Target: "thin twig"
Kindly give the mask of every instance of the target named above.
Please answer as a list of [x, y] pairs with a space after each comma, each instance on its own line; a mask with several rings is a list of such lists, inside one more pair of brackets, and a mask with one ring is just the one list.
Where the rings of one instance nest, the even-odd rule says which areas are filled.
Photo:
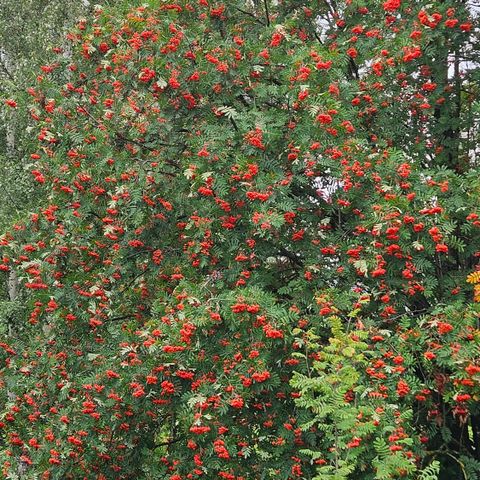
[[425, 453], [429, 456], [433, 456], [434, 457], [438, 455], [446, 455], [450, 457], [459, 465], [465, 480], [469, 480], [469, 478], [465, 469], [465, 465], [457, 458], [453, 455], [446, 451], [438, 450], [434, 450], [436, 451], [428, 451]]

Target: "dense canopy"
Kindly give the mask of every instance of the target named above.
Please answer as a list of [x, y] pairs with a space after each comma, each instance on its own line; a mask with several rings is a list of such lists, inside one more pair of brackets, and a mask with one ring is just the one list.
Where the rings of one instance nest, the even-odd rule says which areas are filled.
[[41, 204], [1, 236], [0, 269], [9, 285], [14, 314], [6, 318], [5, 341], [0, 342], [0, 455], [4, 478], [53, 479], [320, 479], [475, 479], [480, 473], [480, 307], [480, 183], [478, 163], [478, 35], [475, 13], [464, 1], [325, 1], [157, 0], [133, 7], [100, 6], [75, 26], [26, 92], [5, 99], [5, 110], [28, 112], [32, 146], [28, 168]]

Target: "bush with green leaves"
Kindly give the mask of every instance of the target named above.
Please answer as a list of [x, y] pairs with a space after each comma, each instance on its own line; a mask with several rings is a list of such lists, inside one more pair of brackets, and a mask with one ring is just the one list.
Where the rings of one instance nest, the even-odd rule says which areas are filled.
[[479, 345], [477, 273], [480, 253], [479, 180], [475, 147], [478, 71], [461, 58], [477, 49], [477, 23], [463, 1], [258, 1], [168, 0], [130, 7], [100, 8], [68, 34], [70, 52], [44, 65], [25, 102], [7, 99], [7, 106], [29, 113], [34, 123], [31, 176], [46, 202], [1, 236], [0, 270], [20, 277], [27, 319], [1, 344], [1, 458], [4, 478], [81, 479], [303, 479], [332, 480], [476, 478], [480, 470]]

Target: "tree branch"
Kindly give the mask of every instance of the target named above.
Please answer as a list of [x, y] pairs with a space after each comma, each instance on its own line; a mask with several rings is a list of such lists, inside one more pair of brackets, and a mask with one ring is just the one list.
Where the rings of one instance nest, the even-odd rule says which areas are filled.
[[251, 17], [258, 23], [259, 23], [264, 26], [265, 26], [265, 23], [261, 20], [255, 16], [256, 15], [251, 12], [249, 12], [238, 7], [235, 7], [235, 9], [242, 13]]
[[265, 10], [266, 24], [268, 26], [270, 26], [270, 17], [269, 13], [268, 0], [265, 0], [263, 1]]
[[168, 446], [183, 440], [186, 437], [179, 437], [179, 438], [159, 443], [154, 445], [155, 447], [156, 448], [164, 446]]

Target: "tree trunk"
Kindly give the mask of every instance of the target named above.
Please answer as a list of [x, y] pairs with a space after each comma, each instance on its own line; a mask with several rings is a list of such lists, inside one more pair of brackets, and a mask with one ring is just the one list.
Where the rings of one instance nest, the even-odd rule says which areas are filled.
[[11, 301], [15, 301], [18, 296], [19, 288], [19, 281], [17, 273], [13, 270], [11, 270], [7, 281], [7, 288], [10, 302]]

